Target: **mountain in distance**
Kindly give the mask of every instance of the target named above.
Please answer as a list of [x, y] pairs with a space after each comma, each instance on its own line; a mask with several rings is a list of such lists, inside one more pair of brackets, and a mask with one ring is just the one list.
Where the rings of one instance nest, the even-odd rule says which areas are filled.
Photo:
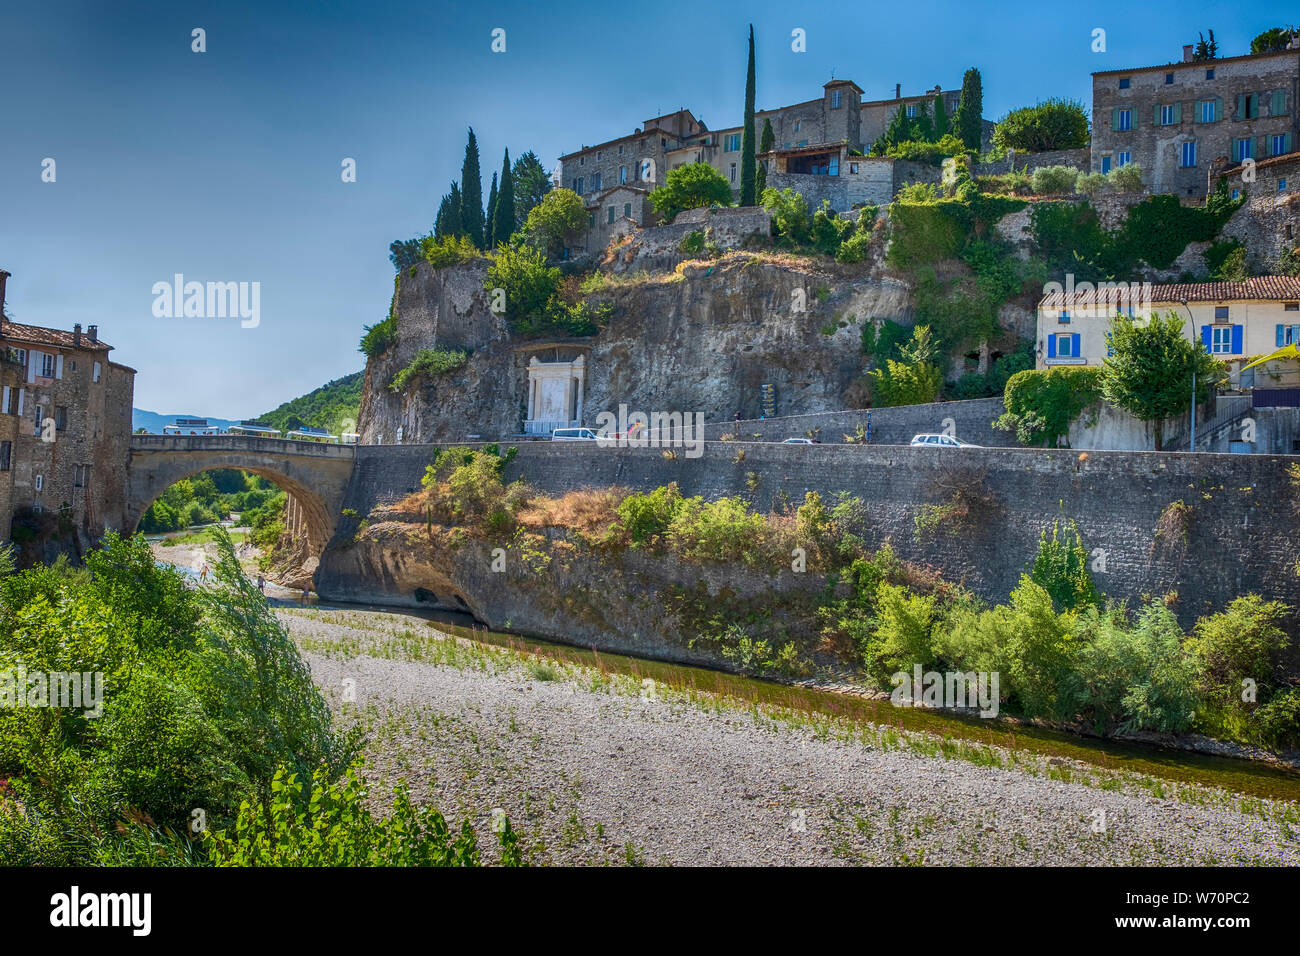
[[[255, 419], [283, 431], [290, 431], [303, 426], [323, 428], [335, 435], [356, 430], [364, 372], [360, 371], [328, 383], [304, 395], [287, 402]], [[148, 434], [162, 434], [164, 426], [174, 424], [177, 418], [206, 418], [209, 424], [225, 430], [240, 421], [186, 413], [164, 414], [132, 408], [132, 432], [144, 428]]]

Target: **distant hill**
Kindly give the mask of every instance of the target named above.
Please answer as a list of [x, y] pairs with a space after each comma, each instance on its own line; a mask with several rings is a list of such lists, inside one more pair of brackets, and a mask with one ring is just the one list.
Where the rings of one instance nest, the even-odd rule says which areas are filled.
[[240, 424], [237, 420], [229, 420], [188, 413], [164, 414], [133, 408], [132, 413], [132, 431], [136, 431], [143, 427], [149, 434], [162, 434], [163, 427], [174, 423], [177, 418], [207, 418], [208, 423], [224, 429], [233, 424]]
[[[274, 410], [255, 418], [283, 431], [289, 431], [304, 426], [323, 428], [336, 435], [344, 431], [355, 432], [358, 417], [364, 372], [357, 372], [328, 383], [304, 395], [284, 403]], [[132, 408], [132, 431], [144, 428], [149, 434], [161, 434], [164, 426], [173, 424], [177, 418], [206, 418], [209, 424], [224, 429], [239, 424], [239, 420], [230, 420], [189, 413], [164, 414]]]
[[342, 432], [356, 432], [364, 373], [360, 371], [328, 383], [304, 395], [287, 402], [270, 412], [257, 416], [259, 420], [285, 432], [305, 425], [323, 428], [336, 435]]

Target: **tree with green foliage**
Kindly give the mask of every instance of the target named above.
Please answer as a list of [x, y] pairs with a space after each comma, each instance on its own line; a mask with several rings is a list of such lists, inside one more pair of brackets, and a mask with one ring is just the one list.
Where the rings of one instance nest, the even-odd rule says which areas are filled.
[[1060, 437], [1067, 435], [1071, 424], [1086, 408], [1101, 397], [1100, 372], [1097, 368], [1059, 366], [1043, 370], [1029, 369], [1015, 373], [1007, 379], [1003, 398], [1007, 411], [992, 424], [997, 428], [1014, 431], [1020, 444], [1055, 447]]
[[1223, 373], [1225, 367], [1207, 351], [1199, 337], [1189, 338], [1186, 322], [1174, 311], [1162, 316], [1157, 314], [1148, 319], [1117, 315], [1111, 322], [1109, 336], [1111, 354], [1103, 362], [1100, 372], [1102, 395], [1109, 403], [1125, 410], [1142, 420], [1154, 422], [1155, 445], [1156, 451], [1163, 450], [1163, 421], [1186, 414], [1191, 407], [1193, 374], [1197, 385], [1196, 405], [1207, 400], [1214, 384]]
[[[758, 155], [766, 155], [773, 149], [775, 141], [774, 131], [769, 118], [765, 117], [763, 129], [759, 142]], [[767, 176], [768, 172], [766, 164], [768, 160], [756, 161], [756, 181], [755, 196], [761, 203], [767, 187]]]
[[486, 210], [485, 233], [485, 246], [489, 248], [493, 245], [495, 212], [498, 199], [498, 180], [497, 175], [494, 171], [490, 187], [488, 204]]
[[741, 164], [741, 178], [739, 194], [739, 205], [743, 207], [754, 206], [759, 195], [756, 191], [755, 86], [755, 54], [753, 24], [749, 28], [747, 75], [746, 79]]
[[1056, 520], [1053, 524], [1050, 538], [1045, 529], [1041, 531], [1038, 550], [1030, 569], [1030, 578], [1047, 591], [1058, 611], [1076, 610], [1100, 604], [1100, 596], [1088, 569], [1089, 553], [1083, 546], [1078, 526], [1071, 520], [1062, 534], [1060, 522]]
[[683, 210], [713, 206], [730, 206], [732, 202], [731, 187], [727, 180], [708, 163], [697, 162], [678, 167], [668, 172], [663, 186], [651, 192], [649, 198], [653, 208], [665, 221], [669, 221]]
[[553, 256], [559, 254], [566, 240], [587, 228], [588, 216], [581, 197], [571, 190], [560, 188], [547, 193], [539, 204], [532, 208], [525, 221], [522, 230], [528, 242], [546, 254]]
[[410, 267], [422, 260], [421, 247], [421, 237], [407, 240], [394, 241], [390, 245], [390, 261], [398, 273], [409, 271]]
[[1089, 142], [1089, 123], [1084, 107], [1076, 101], [1057, 98], [1051, 98], [1031, 107], [1025, 107], [1011, 111], [996, 124], [993, 135], [993, 142], [998, 148], [1027, 152], [1044, 152], [1085, 148]]
[[461, 192], [459, 183], [453, 180], [449, 193], [442, 198], [437, 216], [435, 220], [434, 238], [439, 239], [466, 235], [462, 220], [461, 200]]
[[1217, 42], [1214, 35], [1214, 31], [1210, 28], [1208, 42], [1204, 34], [1198, 33], [1198, 40], [1193, 55], [1194, 61], [1207, 61], [1217, 59], [1218, 55]]
[[1250, 47], [1251, 54], [1257, 54], [1285, 50], [1296, 32], [1296, 28], [1288, 26], [1274, 28], [1264, 31], [1252, 39]]
[[914, 327], [910, 344], [899, 346], [900, 360], [886, 359], [884, 369], [871, 370], [873, 405], [883, 407], [931, 403], [936, 399], [943, 379], [941, 371], [933, 361], [937, 354], [937, 348], [928, 326], [921, 325]]
[[514, 220], [516, 228], [525, 223], [530, 212], [540, 203], [552, 187], [550, 172], [545, 170], [535, 153], [528, 151], [515, 160], [512, 170], [512, 187], [515, 198], [515, 207]]
[[504, 153], [503, 165], [500, 177], [500, 191], [494, 206], [493, 229], [488, 245], [492, 247], [510, 240], [517, 228], [514, 176], [507, 147]]
[[941, 92], [934, 96], [934, 110], [933, 137], [936, 141], [941, 139], [950, 132], [950, 124], [943, 96]]
[[980, 71], [975, 68], [969, 68], [964, 75], [959, 103], [954, 118], [955, 131], [965, 144], [967, 149], [977, 151], [981, 149], [982, 135], [982, 83]]
[[460, 183], [461, 199], [461, 220], [463, 232], [480, 249], [485, 248], [483, 200], [478, 146], [474, 131], [470, 128], [468, 134]]

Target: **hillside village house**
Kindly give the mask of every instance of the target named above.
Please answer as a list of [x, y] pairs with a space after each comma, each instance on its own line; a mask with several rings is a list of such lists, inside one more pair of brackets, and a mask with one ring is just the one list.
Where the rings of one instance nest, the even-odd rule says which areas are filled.
[[[765, 120], [772, 123], [775, 147], [770, 153], [757, 157], [768, 171], [768, 185], [778, 188], [793, 187], [816, 205], [827, 198], [837, 211], [847, 211], [855, 205], [888, 203], [901, 184], [919, 179], [939, 181], [939, 169], [863, 155], [884, 131], [900, 106], [912, 117], [941, 94], [950, 118], [956, 109], [961, 92], [937, 87], [927, 93], [904, 97], [897, 85], [894, 98], [862, 102], [863, 89], [851, 80], [831, 79], [818, 98], [780, 108], [756, 111], [755, 136], [761, 136]], [[588, 234], [568, 251], [574, 253], [604, 248], [610, 238], [655, 221], [647, 196], [664, 183], [668, 171], [695, 162], [707, 162], [739, 192], [743, 126], [711, 130], [685, 108], [647, 120], [629, 135], [562, 155], [555, 175], [556, 183], [582, 196], [588, 212]]]
[[[1189, 337], [1195, 335], [1215, 357], [1228, 363], [1232, 385], [1243, 388], [1300, 384], [1296, 361], [1277, 360], [1242, 373], [1242, 366], [1285, 345], [1300, 342], [1300, 277], [1262, 276], [1239, 282], [1213, 282], [1143, 286], [1138, 306], [1121, 299], [1118, 308], [1134, 316], [1175, 313], [1186, 322]], [[1100, 366], [1107, 356], [1110, 323], [1116, 312], [1116, 301], [1090, 287], [1081, 292], [1052, 292], [1042, 298], [1037, 306], [1037, 369], [1067, 365]]]
[[[83, 543], [94, 540], [106, 529], [121, 526], [129, 450], [135, 370], [108, 360], [112, 347], [99, 339], [97, 327], [75, 325], [71, 332], [20, 324], [0, 318], [0, 541], [11, 540], [14, 514], [57, 512], [63, 521], [71, 523]], [[0, 310], [2, 314], [8, 273], [0, 270]]]
[[1183, 62], [1093, 73], [1091, 171], [1105, 173], [1116, 167], [1138, 163], [1148, 192], [1202, 197], [1210, 186], [1215, 162], [1236, 165], [1247, 159], [1259, 161], [1297, 150], [1297, 94], [1300, 90], [1300, 50], [1293, 39], [1290, 50], [1201, 61], [1193, 60], [1192, 45], [1183, 46]]

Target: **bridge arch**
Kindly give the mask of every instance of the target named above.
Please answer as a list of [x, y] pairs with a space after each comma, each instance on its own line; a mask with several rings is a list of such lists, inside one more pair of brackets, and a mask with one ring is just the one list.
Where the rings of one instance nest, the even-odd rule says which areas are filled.
[[347, 485], [350, 480], [355, 452], [351, 446], [243, 436], [140, 436], [132, 436], [125, 511], [126, 531], [134, 532], [147, 509], [172, 484], [201, 472], [224, 468], [239, 469], [267, 479], [286, 492], [301, 518], [299, 523], [308, 554], [319, 558], [337, 526]]

